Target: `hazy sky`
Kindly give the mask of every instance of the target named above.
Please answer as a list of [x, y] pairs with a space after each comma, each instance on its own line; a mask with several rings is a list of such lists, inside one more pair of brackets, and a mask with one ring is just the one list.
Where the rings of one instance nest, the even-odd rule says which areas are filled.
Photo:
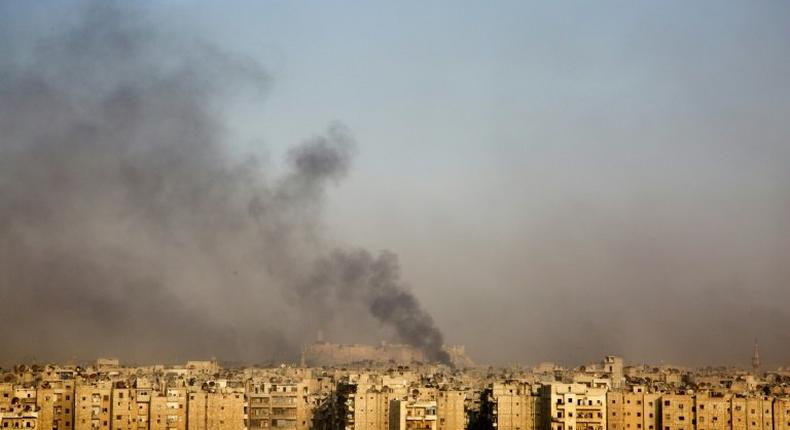
[[[784, 2], [663, 1], [659, 2], [437, 2], [147, 1], [142, 8], [160, 29], [223, 48], [260, 64], [272, 78], [263, 101], [239, 101], [223, 112], [235, 150], [271, 159], [276, 167], [288, 146], [322, 132], [333, 120], [343, 122], [357, 140], [358, 152], [349, 176], [328, 192], [325, 233], [339, 243], [399, 254], [402, 276], [443, 330], [447, 343], [463, 343], [474, 360], [494, 363], [554, 361], [575, 365], [614, 352], [634, 361], [748, 365], [753, 339], [758, 338], [766, 363], [790, 366], [790, 27], [790, 4]], [[77, 8], [70, 2], [37, 3], [17, 1], [0, 5], [0, 25], [18, 40], [0, 42], [0, 48], [21, 50], [34, 37], [57, 29], [57, 20]]]

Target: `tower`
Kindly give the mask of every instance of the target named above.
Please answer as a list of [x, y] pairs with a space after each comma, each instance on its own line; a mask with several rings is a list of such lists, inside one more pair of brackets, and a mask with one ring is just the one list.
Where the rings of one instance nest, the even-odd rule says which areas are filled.
[[755, 338], [754, 347], [752, 358], [752, 366], [754, 371], [757, 372], [761, 366], [761, 362], [759, 354], [758, 345], [757, 341]]

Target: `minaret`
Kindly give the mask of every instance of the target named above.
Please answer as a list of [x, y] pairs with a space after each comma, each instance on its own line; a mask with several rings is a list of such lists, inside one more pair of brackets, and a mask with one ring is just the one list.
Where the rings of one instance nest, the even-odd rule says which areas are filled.
[[755, 338], [752, 360], [752, 365], [754, 372], [758, 372], [761, 365], [761, 363], [759, 353], [757, 340]]

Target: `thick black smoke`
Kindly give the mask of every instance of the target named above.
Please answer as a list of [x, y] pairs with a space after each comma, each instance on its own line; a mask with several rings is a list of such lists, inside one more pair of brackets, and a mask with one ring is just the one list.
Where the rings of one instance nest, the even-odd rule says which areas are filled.
[[[399, 284], [389, 253], [378, 260], [353, 250], [344, 260], [340, 251], [325, 258], [327, 245], [321, 235], [321, 204], [326, 186], [341, 179], [348, 171], [355, 144], [343, 126], [336, 126], [288, 151], [289, 171], [272, 178], [269, 167], [256, 159], [237, 159], [227, 144], [222, 121], [223, 103], [233, 91], [261, 95], [269, 84], [268, 75], [253, 62], [200, 44], [164, 35], [141, 15], [103, 2], [90, 3], [79, 22], [22, 57], [0, 54], [0, 155], [0, 323], [4, 334], [1, 361], [33, 356], [41, 359], [88, 358], [108, 354], [139, 361], [170, 360], [212, 355], [232, 359], [258, 360], [294, 358], [305, 335], [318, 327], [303, 316], [313, 313], [310, 301], [294, 304], [284, 299], [295, 285], [302, 285], [315, 261], [331, 273], [357, 273], [344, 288], [359, 289], [355, 298], [369, 308], [369, 314], [394, 329], [401, 340], [425, 349], [432, 359], [447, 361], [441, 350], [441, 335], [414, 296]], [[329, 294], [331, 285], [312, 284]]]
[[326, 308], [327, 291], [342, 299], [361, 298], [372, 314], [381, 322], [394, 328], [400, 339], [423, 350], [428, 360], [450, 364], [450, 357], [443, 347], [443, 337], [429, 314], [423, 310], [415, 297], [400, 283], [397, 256], [390, 252], [383, 252], [377, 257], [373, 257], [367, 250], [358, 249], [346, 251], [337, 250], [316, 264], [314, 275], [306, 282], [299, 286], [298, 291], [302, 300], [310, 303], [323, 302]]

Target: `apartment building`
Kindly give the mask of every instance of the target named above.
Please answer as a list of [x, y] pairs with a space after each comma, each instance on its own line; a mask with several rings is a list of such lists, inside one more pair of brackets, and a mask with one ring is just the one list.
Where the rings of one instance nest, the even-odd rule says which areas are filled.
[[732, 430], [732, 396], [723, 394], [698, 393], [694, 397], [695, 409], [694, 407], [696, 430]]
[[436, 396], [437, 410], [437, 430], [464, 430], [466, 427], [466, 420], [465, 405], [466, 395], [465, 391], [459, 390], [439, 390]]
[[790, 398], [776, 398], [773, 402], [773, 420], [774, 430], [790, 430]]
[[731, 411], [732, 430], [773, 430], [773, 398], [764, 396], [734, 396], [731, 401]]
[[247, 387], [248, 405], [248, 421], [250, 429], [284, 428], [299, 430], [307, 430], [312, 428], [312, 416], [313, 406], [308, 382], [266, 382], [254, 382]]
[[393, 398], [393, 393], [389, 390], [382, 387], [362, 385], [358, 387], [357, 392], [350, 397], [351, 402], [348, 405], [348, 411], [353, 414], [353, 430], [376, 430], [389, 428], [390, 410], [390, 402]]
[[112, 389], [110, 384], [98, 384], [94, 385], [82, 384], [78, 384], [75, 389], [74, 420], [74, 430], [110, 430], [111, 412], [111, 395]]
[[518, 382], [505, 382], [503, 383], [494, 383], [481, 394], [481, 412], [484, 416], [483, 419], [488, 425], [501, 430], [535, 430], [540, 429], [542, 424], [541, 397], [533, 392], [532, 385]]
[[38, 415], [34, 408], [29, 405], [24, 405], [19, 402], [14, 402], [11, 406], [0, 413], [0, 426], [3, 430], [32, 429], [37, 429]]
[[75, 386], [73, 381], [64, 381], [62, 382], [48, 382], [42, 385], [38, 390], [36, 398], [38, 413], [38, 428], [46, 430], [72, 430], [73, 424]]
[[[244, 396], [242, 392], [228, 391], [217, 392], [195, 391], [188, 394], [188, 407], [187, 430], [240, 430], [246, 428], [244, 412]], [[270, 426], [274, 428], [283, 427], [276, 424]]]
[[138, 404], [137, 397], [137, 389], [133, 388], [127, 388], [125, 383], [119, 383], [112, 389], [111, 400], [112, 405], [111, 410], [111, 430], [143, 430], [148, 429], [148, 405]]
[[434, 400], [392, 400], [390, 403], [390, 409], [389, 430], [436, 430], [438, 418], [437, 413], [437, 402]]
[[11, 410], [12, 400], [14, 397], [14, 388], [13, 384], [9, 383], [0, 383], [0, 413], [4, 412], [8, 412]]
[[694, 406], [694, 399], [692, 395], [679, 393], [677, 394], [663, 394], [661, 397], [661, 423], [664, 430], [694, 430], [695, 417]]
[[154, 392], [150, 399], [149, 426], [149, 430], [187, 430], [187, 396], [185, 388], [167, 388], [164, 393]]
[[646, 393], [644, 387], [636, 387], [630, 392], [614, 391], [607, 392], [607, 426], [609, 430], [658, 430], [660, 427], [660, 395], [653, 393]]
[[606, 401], [607, 388], [603, 387], [596, 387], [592, 388], [582, 384], [549, 384], [541, 387], [539, 391], [544, 410], [548, 413], [543, 417], [544, 429], [559, 430], [603, 430], [607, 428]]

